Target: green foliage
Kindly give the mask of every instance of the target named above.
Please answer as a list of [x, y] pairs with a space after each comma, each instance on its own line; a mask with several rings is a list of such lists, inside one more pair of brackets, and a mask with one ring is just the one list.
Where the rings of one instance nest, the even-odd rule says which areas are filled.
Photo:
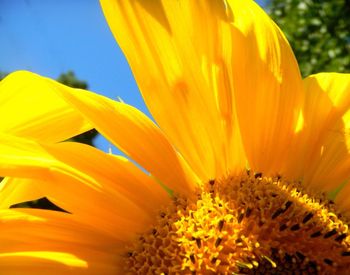
[[313, 73], [328, 71], [343, 72], [350, 72], [350, 0], [331, 0], [327, 1], [317, 0], [271, 0], [268, 8], [271, 16], [284, 32], [288, 39], [292, 47], [298, 61], [302, 74], [304, 77]]
[[6, 77], [7, 73], [0, 71], [0, 81], [4, 78]]
[[61, 83], [74, 88], [87, 89], [88, 87], [88, 86], [87, 82], [77, 79], [73, 71], [67, 71], [66, 73], [62, 73], [57, 79], [57, 81]]

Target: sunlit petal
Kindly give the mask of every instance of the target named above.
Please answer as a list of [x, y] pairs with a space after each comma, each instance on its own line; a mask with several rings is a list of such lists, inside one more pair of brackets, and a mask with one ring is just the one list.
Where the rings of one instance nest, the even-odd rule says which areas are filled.
[[73, 90], [78, 90], [63, 85], [50, 79], [25, 71], [18, 71], [7, 76], [0, 84], [0, 119], [0, 131], [3, 132], [37, 140], [51, 142], [55, 142], [65, 140], [88, 130], [92, 128], [83, 117], [70, 106], [66, 104], [64, 100], [60, 99], [53, 91], [62, 89]]
[[196, 187], [195, 174], [189, 169], [185, 169], [174, 148], [161, 131], [149, 118], [136, 109], [129, 105], [111, 100], [105, 97], [86, 91], [73, 92], [66, 90], [57, 92], [80, 112], [102, 134], [106, 137], [130, 157], [147, 170], [164, 184], [178, 192], [186, 192]]
[[224, 2], [214, 1], [107, 1], [101, 1], [103, 10], [113, 33], [127, 58], [146, 103], [155, 119], [198, 176], [204, 181], [235, 171], [245, 166], [246, 162], [241, 142], [235, 109], [235, 101], [233, 93], [232, 62], [233, 58], [232, 47], [234, 36], [230, 23], [231, 17], [227, 14]]
[[[118, 257], [116, 248], [119, 243], [100, 232], [74, 220], [73, 216], [65, 213], [60, 212], [36, 210], [29, 209], [27, 210], [0, 210], [0, 217], [1, 222], [0, 231], [0, 239], [1, 243], [0, 252], [0, 270], [6, 274], [114, 274], [120, 269], [114, 264]], [[109, 247], [105, 246], [109, 242]], [[112, 251], [116, 253], [113, 255]]]

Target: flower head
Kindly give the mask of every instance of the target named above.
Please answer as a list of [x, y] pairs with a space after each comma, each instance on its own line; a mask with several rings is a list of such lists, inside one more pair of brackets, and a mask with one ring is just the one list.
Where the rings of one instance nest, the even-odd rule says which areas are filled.
[[[112, 274], [121, 273], [149, 274], [208, 273], [230, 274], [245, 273], [328, 273], [343, 272], [350, 267], [350, 239], [348, 229], [350, 204], [347, 199], [350, 162], [348, 135], [350, 76], [326, 72], [301, 79], [297, 64], [289, 45], [280, 30], [254, 2], [248, 0], [240, 1], [209, 0], [195, 1], [133, 1], [101, 0], [102, 7], [111, 29], [127, 58], [145, 101], [157, 124], [133, 107], [87, 91], [73, 89], [28, 72], [15, 72], [0, 83], [0, 115], [9, 119], [0, 122], [0, 175], [7, 177], [1, 184], [0, 267], [10, 275], [25, 271], [30, 274], [57, 273]], [[92, 127], [104, 135], [130, 158], [143, 167], [144, 172], [126, 158], [105, 153], [85, 145], [61, 141]], [[67, 212], [27, 209], [7, 209], [13, 204], [42, 196], [47, 197]]]

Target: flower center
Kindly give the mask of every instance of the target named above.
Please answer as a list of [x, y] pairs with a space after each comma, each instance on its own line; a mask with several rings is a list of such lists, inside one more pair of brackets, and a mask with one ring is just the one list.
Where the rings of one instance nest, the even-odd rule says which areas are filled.
[[289, 182], [279, 177], [274, 178], [264, 177], [260, 174], [245, 174], [209, 182], [202, 187], [194, 197], [174, 196], [173, 204], [160, 213], [156, 224], [148, 233], [141, 235], [128, 252], [126, 258], [126, 268], [128, 272], [143, 274], [168, 274], [177, 273], [186, 274], [190, 273], [205, 274], [271, 274], [300, 273], [304, 274], [333, 273], [350, 268], [350, 239], [348, 231], [348, 219], [337, 212], [333, 203], [322, 194], [317, 194], [304, 189], [299, 182]]

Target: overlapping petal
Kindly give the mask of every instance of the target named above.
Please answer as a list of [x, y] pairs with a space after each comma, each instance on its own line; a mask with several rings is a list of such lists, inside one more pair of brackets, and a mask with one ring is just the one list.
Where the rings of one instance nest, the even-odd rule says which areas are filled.
[[299, 139], [296, 148], [294, 163], [289, 169], [289, 176], [302, 179], [306, 184], [315, 188], [321, 188], [326, 191], [330, 191], [338, 187], [349, 179], [350, 160], [349, 147], [349, 130], [350, 86], [350, 74], [326, 73], [319, 73], [308, 77], [304, 80], [305, 94], [305, 103], [302, 111], [303, 123], [302, 129], [299, 134]]
[[[32, 179], [33, 187], [38, 189], [59, 206], [96, 227], [103, 227], [105, 231], [114, 234], [128, 225], [138, 231], [151, 221], [156, 209], [168, 200], [168, 195], [158, 184], [128, 161], [122, 158], [115, 157], [104, 153], [92, 147], [86, 145], [68, 142], [51, 145], [41, 144], [12, 136], [0, 135], [0, 171], [2, 175], [7, 175]], [[14, 189], [18, 192], [23, 192], [18, 184]], [[13, 204], [20, 201], [12, 201]]]
[[69, 214], [60, 212], [28, 209], [26, 210], [0, 210], [0, 269], [3, 274], [96, 274], [116, 274], [119, 270], [117, 263], [120, 252], [118, 248], [121, 243], [95, 228], [90, 228], [74, 219], [75, 217]]
[[[0, 210], [0, 269], [12, 274], [26, 271], [31, 274], [42, 272], [85, 274], [117, 274], [120, 249], [126, 241], [145, 229], [154, 218], [154, 212], [169, 201], [169, 197], [158, 181], [181, 193], [192, 192], [199, 183], [244, 169], [247, 163], [253, 170], [271, 174], [283, 172], [290, 179], [301, 179], [311, 187], [329, 191], [342, 186], [336, 200], [342, 208], [349, 211], [350, 205], [347, 195], [349, 190], [350, 148], [349, 130], [350, 124], [350, 75], [320, 74], [312, 76], [302, 82], [296, 61], [288, 43], [279, 29], [253, 1], [182, 1], [102, 0], [102, 6], [110, 26], [129, 62], [145, 100], [160, 128], [139, 111], [128, 105], [85, 91], [72, 89], [48, 79], [26, 72], [15, 73], [0, 84], [0, 115], [10, 118], [0, 123], [0, 136], [0, 175], [9, 176], [0, 186], [0, 209], [43, 194], [70, 213], [30, 210]], [[131, 158], [152, 174], [146, 174], [125, 158], [106, 154], [86, 145], [71, 143], [51, 144], [70, 137], [94, 126]]]
[[232, 32], [224, 1], [127, 1], [107, 0], [101, 1], [103, 10], [112, 31], [125, 54], [144, 98], [154, 118], [202, 181], [222, 176], [245, 166], [246, 162], [240, 138], [240, 131], [237, 124], [235, 109], [235, 100], [233, 96], [232, 63], [232, 47], [233, 39]]
[[7, 76], [0, 84], [0, 119], [0, 132], [3, 132], [37, 140], [49, 142], [55, 142], [65, 140], [88, 130], [92, 128], [82, 116], [57, 95], [54, 91], [62, 89], [73, 90], [78, 90], [63, 85], [50, 79], [25, 71], [18, 71]]
[[78, 111], [102, 134], [117, 146], [121, 150], [143, 167], [164, 184], [180, 193], [185, 193], [194, 189], [197, 185], [196, 176], [191, 169], [186, 169], [185, 165], [177, 153], [175, 149], [161, 131], [146, 115], [129, 105], [111, 100], [105, 97], [86, 91], [75, 92], [67, 90], [61, 90], [57, 92]]
[[35, 200], [40, 198], [44, 196], [44, 193], [39, 190], [37, 185], [45, 184], [44, 182], [40, 182], [38, 179], [34, 180], [35, 184], [33, 184], [33, 179], [23, 178], [15, 178], [7, 177], [1, 181], [0, 186], [0, 209], [6, 209], [15, 204], [18, 203]]
[[303, 109], [304, 125], [300, 138], [300, 143], [298, 148], [299, 154], [298, 164], [296, 166], [303, 170], [296, 169], [305, 183], [315, 188], [320, 188], [325, 191], [340, 191], [336, 197], [336, 201], [341, 208], [346, 210], [350, 210], [350, 204], [348, 198], [349, 187], [348, 183], [350, 179], [349, 173], [350, 169], [350, 111], [350, 74], [328, 73], [319, 73], [308, 77], [304, 81], [306, 96], [305, 104]]
[[239, 120], [243, 141], [251, 168], [256, 171], [268, 172], [269, 174], [284, 171], [284, 165], [293, 153], [291, 147], [294, 137], [294, 133], [298, 120], [298, 115], [303, 103], [303, 91], [302, 82], [297, 63], [290, 46], [281, 31], [259, 6], [252, 1], [229, 1], [229, 5], [232, 16], [233, 31], [232, 53], [232, 69], [234, 89], [237, 107], [237, 116]]
[[[336, 188], [350, 179], [349, 170], [350, 172], [350, 111], [350, 74], [324, 73], [308, 77], [306, 80], [306, 84], [310, 90], [315, 89], [314, 93], [321, 91], [326, 92], [332, 107], [322, 105], [319, 112], [318, 119], [322, 121], [321, 127], [317, 129], [313, 130], [313, 138], [314, 150], [312, 153], [311, 160], [306, 167], [307, 171], [305, 176], [305, 180], [320, 187], [324, 190], [328, 190]], [[323, 116], [326, 112], [327, 116]], [[313, 144], [310, 140], [309, 144]]]
[[101, 4], [110, 26], [119, 44], [125, 53], [141, 91], [152, 114], [193, 168], [202, 178], [219, 176], [222, 171], [233, 170], [246, 162], [241, 145], [241, 135], [251, 169], [267, 172], [280, 172], [289, 154], [297, 121], [303, 98], [302, 81], [295, 58], [287, 41], [278, 28], [253, 1], [128, 1], [104, 0]]

